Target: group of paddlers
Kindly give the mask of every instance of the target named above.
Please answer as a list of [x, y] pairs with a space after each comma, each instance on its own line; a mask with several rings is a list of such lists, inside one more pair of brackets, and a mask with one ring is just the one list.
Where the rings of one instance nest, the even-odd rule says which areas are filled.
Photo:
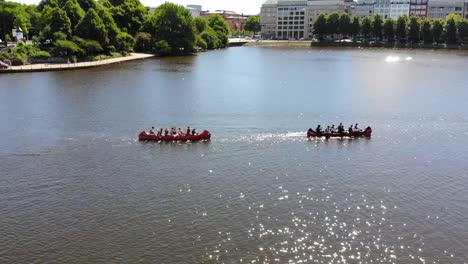
[[176, 129], [175, 127], [169, 128], [164, 128], [166, 129], [161, 128], [161, 129], [156, 131], [155, 127], [152, 127], [149, 132], [151, 134], [160, 136], [181, 136], [196, 135], [197, 133], [195, 128], [190, 128], [190, 125], [189, 128], [188, 126], [185, 134], [181, 129], [181, 128]]
[[310, 127], [309, 131], [310, 131], [321, 134], [328, 134], [337, 133], [342, 134], [347, 132], [349, 133], [358, 132], [362, 132], [362, 130], [358, 128], [358, 124], [352, 125], [351, 125], [346, 132], [345, 128], [341, 122], [336, 128], [334, 124], [330, 126], [329, 126], [324, 130], [323, 131], [321, 125], [318, 125], [314, 132]]

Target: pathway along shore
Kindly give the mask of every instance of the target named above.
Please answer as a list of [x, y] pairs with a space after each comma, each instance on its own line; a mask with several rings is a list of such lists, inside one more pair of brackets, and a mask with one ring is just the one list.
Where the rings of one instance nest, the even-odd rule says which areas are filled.
[[149, 54], [136, 53], [132, 53], [128, 56], [102, 60], [98, 61], [61, 64], [35, 64], [19, 66], [10, 66], [8, 69], [0, 70], [0, 73], [8, 73], [31, 72], [54, 71], [72, 70], [89, 68], [118, 63], [134, 60], [144, 59], [156, 56], [155, 55]]

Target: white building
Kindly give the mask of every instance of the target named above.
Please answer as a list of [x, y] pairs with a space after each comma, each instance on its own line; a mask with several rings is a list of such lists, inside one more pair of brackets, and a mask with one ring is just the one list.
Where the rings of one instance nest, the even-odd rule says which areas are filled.
[[408, 0], [392, 0], [390, 3], [390, 8], [389, 15], [391, 18], [396, 20], [397, 19], [401, 16], [405, 15], [409, 16], [410, 6], [410, 1]]
[[349, 7], [348, 12], [349, 14], [353, 16], [357, 16], [362, 18], [368, 16], [374, 16], [374, 11], [375, 1], [373, 0], [359, 0]]
[[429, 0], [428, 5], [427, 12], [427, 16], [431, 18], [445, 18], [447, 15], [452, 14], [457, 14], [463, 17], [464, 13], [465, 4], [464, 0]]
[[262, 6], [260, 15], [262, 28], [262, 38], [270, 38], [290, 40], [308, 39], [312, 38], [312, 24], [318, 15], [325, 13], [341, 12], [345, 11], [343, 0], [267, 0]]
[[200, 5], [187, 5], [186, 7], [191, 13], [193, 18], [198, 17], [199, 17], [202, 10], [202, 6]]
[[262, 38], [267, 39], [274, 38], [276, 37], [277, 19], [276, 20], [277, 14], [277, 0], [268, 0], [262, 5], [260, 14], [261, 26], [261, 34]]
[[386, 18], [390, 16], [390, 0], [376, 0], [374, 7], [374, 14], [378, 14], [384, 18]]

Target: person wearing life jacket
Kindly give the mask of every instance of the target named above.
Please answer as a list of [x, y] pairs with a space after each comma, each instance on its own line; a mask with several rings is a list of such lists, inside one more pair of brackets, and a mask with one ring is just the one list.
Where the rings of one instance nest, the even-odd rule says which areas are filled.
[[318, 125], [315, 131], [315, 132], [320, 134], [321, 132], [322, 134], [322, 130], [321, 125]]
[[155, 127], [154, 126], [150, 129], [149, 133], [151, 134], [155, 134]]

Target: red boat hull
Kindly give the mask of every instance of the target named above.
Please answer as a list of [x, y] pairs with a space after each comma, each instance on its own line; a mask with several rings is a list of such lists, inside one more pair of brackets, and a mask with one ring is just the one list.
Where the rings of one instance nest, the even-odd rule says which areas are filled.
[[369, 126], [366, 130], [357, 132], [347, 133], [317, 133], [313, 131], [309, 131], [307, 132], [307, 136], [308, 138], [313, 137], [324, 137], [328, 138], [335, 137], [371, 137], [372, 131], [372, 130]]
[[156, 134], [151, 134], [145, 131], [142, 131], [139, 135], [139, 140], [142, 141], [188, 141], [188, 140], [192, 141], [209, 140], [211, 137], [210, 131], [205, 130], [204, 131], [198, 134], [194, 135], [188, 135], [166, 136], [159, 136]]

